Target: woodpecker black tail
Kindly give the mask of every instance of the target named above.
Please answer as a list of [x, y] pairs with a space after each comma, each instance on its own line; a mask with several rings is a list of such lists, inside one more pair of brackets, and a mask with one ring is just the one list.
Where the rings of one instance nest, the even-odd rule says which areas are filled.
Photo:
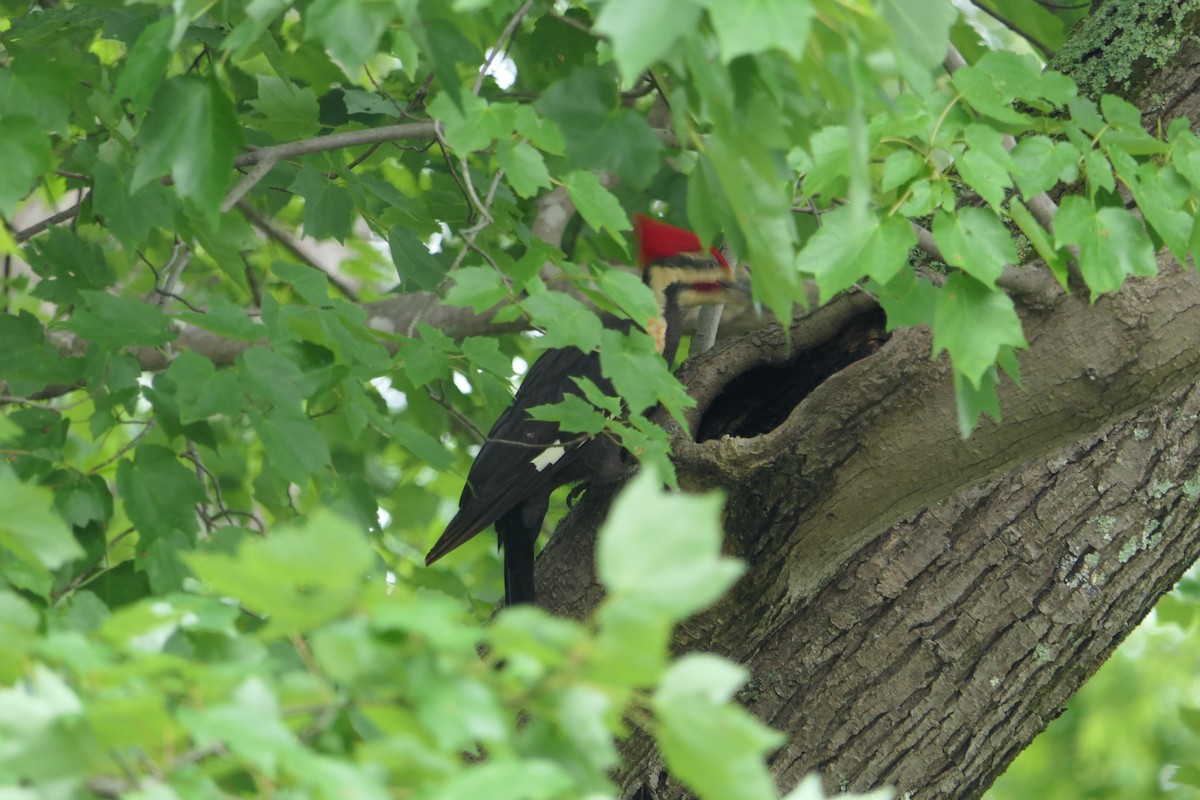
[[[627, 471], [620, 447], [609, 437], [583, 438], [561, 431], [557, 423], [531, 419], [527, 412], [530, 407], [561, 402], [567, 393], [582, 394], [573, 378], [586, 377], [608, 395], [616, 392], [601, 372], [599, 354], [570, 347], [548, 350], [531, 366], [511, 405], [496, 421], [470, 470], [458, 512], [425, 559], [428, 566], [494, 523], [504, 555], [505, 605], [534, 602], [534, 548], [554, 489], [581, 480], [600, 484], [618, 478]], [[641, 215], [637, 216], [637, 234], [644, 279], [658, 301], [659, 319], [647, 321], [646, 329], [658, 339], [659, 350], [671, 365], [682, 334], [682, 312], [688, 307], [728, 301], [732, 291], [745, 291], [733, 283], [730, 267], [715, 248], [705, 254], [695, 234]]]

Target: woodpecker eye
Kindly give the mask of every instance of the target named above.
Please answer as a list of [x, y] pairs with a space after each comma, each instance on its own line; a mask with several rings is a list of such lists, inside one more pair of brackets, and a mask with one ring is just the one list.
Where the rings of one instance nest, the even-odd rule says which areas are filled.
[[724, 290], [725, 284], [718, 282], [700, 282], [698, 283], [691, 284], [687, 287], [698, 292], [712, 292]]

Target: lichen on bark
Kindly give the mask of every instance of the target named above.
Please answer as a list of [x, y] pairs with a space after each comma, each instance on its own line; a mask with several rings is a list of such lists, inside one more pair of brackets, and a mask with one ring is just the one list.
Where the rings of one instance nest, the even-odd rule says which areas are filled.
[[1200, 0], [1110, 0], [1081, 21], [1076, 31], [1055, 56], [1050, 66], [1072, 77], [1084, 95], [1097, 99], [1105, 93], [1116, 93], [1128, 98], [1138, 95], [1157, 69], [1164, 67], [1177, 55], [1188, 38], [1195, 38], [1196, 17], [1200, 12]]

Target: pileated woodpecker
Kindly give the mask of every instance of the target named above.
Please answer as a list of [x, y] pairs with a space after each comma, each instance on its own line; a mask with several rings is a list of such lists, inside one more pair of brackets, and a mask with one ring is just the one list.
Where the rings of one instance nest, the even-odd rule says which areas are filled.
[[[504, 555], [505, 605], [534, 602], [534, 548], [554, 489], [578, 481], [602, 483], [616, 479], [625, 472], [620, 446], [607, 436], [583, 439], [560, 431], [558, 423], [530, 419], [527, 408], [560, 402], [567, 393], [583, 395], [573, 378], [586, 377], [607, 394], [616, 394], [610, 382], [602, 375], [599, 353], [570, 347], [548, 350], [531, 366], [510, 407], [496, 421], [469, 472], [458, 512], [425, 559], [428, 566], [494, 523]], [[645, 325], [670, 367], [681, 339], [683, 315], [689, 307], [730, 301], [732, 292], [743, 292], [724, 257], [714, 247], [705, 253], [696, 234], [638, 214], [636, 228], [644, 280], [658, 300], [659, 317]], [[625, 330], [633, 323], [622, 321]]]

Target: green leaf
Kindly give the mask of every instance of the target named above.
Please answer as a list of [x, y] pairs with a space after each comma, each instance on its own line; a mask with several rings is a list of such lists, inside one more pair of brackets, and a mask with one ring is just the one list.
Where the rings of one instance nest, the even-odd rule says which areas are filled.
[[1000, 220], [989, 210], [977, 207], [963, 207], [955, 216], [943, 211], [935, 215], [933, 231], [936, 242], [947, 264], [959, 267], [990, 288], [994, 288], [996, 279], [1000, 277], [1006, 264], [1016, 264], [1017, 256], [1016, 249], [1011, 236]]
[[612, 382], [617, 393], [627, 401], [629, 407], [636, 412], [651, 408], [655, 403], [661, 403], [681, 425], [685, 424], [682, 410], [695, 404], [669, 370], [651, 337], [636, 331], [627, 335], [615, 330], [607, 329], [601, 332], [600, 356], [602, 374]]
[[105, 524], [113, 515], [113, 498], [106, 480], [96, 474], [87, 479], [82, 477], [77, 481], [58, 485], [55, 494], [55, 508], [69, 524], [75, 527], [83, 527], [94, 522]]
[[299, 87], [288, 81], [270, 75], [258, 75], [258, 98], [249, 104], [263, 115], [262, 120], [255, 120], [254, 125], [281, 140], [290, 140], [311, 136], [319, 129], [319, 109], [315, 92], [309, 87]]
[[[463, 95], [462, 82], [458, 69], [460, 63], [471, 64], [473, 72], [482, 60], [482, 55], [454, 22], [434, 16], [425, 16], [423, 26], [417, 26], [412, 30], [422, 47], [422, 52], [429, 55], [438, 84], [457, 106], [470, 94]], [[430, 8], [426, 6], [425, 15], [431, 14]], [[331, 0], [335, 3], [341, 0]]]
[[263, 415], [251, 413], [251, 420], [266, 452], [268, 464], [288, 481], [304, 485], [311, 475], [323, 472], [330, 464], [331, 456], [327, 442], [310, 419], [297, 411], [280, 408], [275, 408]]
[[[645, 188], [658, 170], [662, 143], [650, 128], [644, 116], [632, 110], [618, 107], [617, 87], [610, 77], [594, 69], [577, 69], [566, 79], [552, 85], [534, 105], [538, 112], [558, 125], [565, 139], [569, 165], [575, 168], [589, 170], [610, 170], [635, 189]], [[550, 143], [540, 141], [527, 126], [520, 133], [548, 152], [555, 152]]]
[[1194, 224], [1194, 216], [1189, 210], [1192, 198], [1188, 185], [1170, 165], [1162, 167], [1148, 163], [1140, 165], [1136, 178], [1122, 177], [1133, 193], [1139, 209], [1157, 234], [1181, 263], [1186, 263], [1189, 241], [1192, 235]]
[[251, 395], [261, 398], [273, 405], [288, 409], [298, 409], [302, 399], [308, 396], [305, 378], [295, 363], [276, 352], [262, 347], [255, 346], [248, 349], [238, 358], [237, 365], [242, 384]]
[[94, 167], [94, 185], [92, 197], [95, 211], [126, 249], [133, 250], [143, 245], [155, 227], [169, 229], [174, 225], [174, 211], [179, 202], [168, 188], [157, 182], [152, 182], [142, 187], [136, 192], [130, 193], [126, 175], [122, 168], [99, 160]]
[[398, 444], [406, 449], [424, 463], [437, 470], [448, 470], [454, 465], [454, 459], [438, 439], [417, 427], [401, 419], [397, 419], [393, 423], [391, 430], [393, 440]]
[[658, 306], [653, 294], [640, 277], [618, 269], [610, 269], [601, 274], [599, 282], [601, 289], [618, 304], [617, 305], [628, 318], [643, 326], [659, 315]]
[[23, 483], [10, 474], [0, 476], [0, 546], [22, 560], [30, 569], [43, 574], [85, 554], [63, 519], [53, 510], [54, 494], [48, 489]]
[[0, 215], [11, 220], [19, 202], [30, 190], [37, 178], [51, 168], [51, 149], [49, 139], [35, 118], [16, 115], [0, 118], [0, 160], [5, 166], [0, 172]]
[[112, 295], [108, 293], [88, 290], [79, 293], [86, 306], [78, 311], [66, 322], [66, 327], [84, 339], [111, 348], [138, 345], [158, 346], [174, 339], [175, 335], [170, 326], [170, 319], [157, 307], [126, 295]]
[[[401, 283], [401, 291], [412, 291], [418, 288], [433, 292], [439, 287], [446, 274], [445, 268], [430, 252], [428, 248], [412, 229], [401, 225], [395, 225], [388, 232], [389, 251]], [[456, 282], [465, 269], [481, 269], [483, 268], [466, 268], [455, 273]], [[497, 275], [494, 270], [483, 269], [493, 276]]]
[[745, 668], [712, 653], [689, 653], [675, 661], [659, 683], [655, 696], [655, 702], [695, 699], [709, 703], [722, 703], [731, 700], [735, 692], [749, 679], [749, 673]]
[[1083, 154], [1084, 167], [1088, 182], [1090, 194], [1093, 198], [1097, 190], [1102, 190], [1106, 192], [1115, 192], [1116, 185], [1111, 163], [1100, 150], [1088, 149]]
[[467, 93], [456, 103], [448, 94], [440, 94], [429, 105], [430, 114], [442, 123], [444, 137], [449, 145], [461, 155], [489, 148], [494, 140], [509, 137], [515, 122], [515, 112], [513, 106], [504, 103], [490, 104], [481, 97]]
[[346, 3], [340, 0], [316, 0], [307, 7], [304, 16], [304, 39], [317, 41], [353, 72], [374, 56], [381, 38], [396, 14], [397, 8], [396, 3], [373, 0]]
[[560, 402], [535, 406], [528, 409], [529, 416], [534, 419], [559, 422], [561, 430], [569, 433], [594, 435], [603, 430], [608, 419], [589, 402], [576, 394], [566, 394]]
[[964, 273], [952, 273], [938, 294], [934, 324], [934, 356], [946, 349], [950, 356], [956, 371], [962, 374], [976, 389], [980, 386], [986, 372], [993, 367], [1003, 347], [1026, 347], [1020, 320], [1010, 297], [1003, 292], [990, 289], [982, 283]]
[[273, 780], [278, 774], [280, 761], [288, 757], [301, 757], [301, 748], [294, 735], [281, 720], [279, 706], [270, 688], [261, 677], [249, 677], [237, 690], [231, 703], [200, 709], [180, 708], [179, 720], [195, 739], [198, 746], [227, 748]]
[[1057, 106], [1064, 106], [1074, 98], [1076, 90], [1069, 78], [1050, 70], [1044, 71], [1032, 56], [1023, 56], [1007, 51], [993, 51], [984, 55], [976, 64], [959, 69], [951, 77], [952, 82], [976, 110], [1000, 122], [1027, 125], [1030, 120], [1029, 116], [1014, 109], [1013, 102], [1022, 100], [1037, 106], [1044, 106], [1043, 99]]
[[1006, 191], [1013, 185], [1009, 174], [1014, 168], [1011, 158], [1003, 146], [1001, 133], [987, 126], [971, 125], [966, 130], [966, 138], [970, 147], [958, 160], [957, 165], [961, 176], [997, 211], [1002, 207]]
[[447, 800], [477, 800], [483, 796], [491, 800], [552, 800], [570, 795], [576, 783], [563, 767], [547, 759], [524, 757], [520, 759], [503, 757], [496, 759], [490, 759], [462, 771], [446, 782], [439, 795]]
[[356, 602], [364, 579], [376, 559], [365, 534], [354, 525], [326, 511], [318, 511], [302, 527], [280, 526], [267, 538], [245, 538], [234, 555], [211, 552], [190, 554], [184, 558], [194, 572], [219, 594], [237, 599], [248, 609], [267, 618], [267, 623], [260, 635], [265, 637], [286, 635], [315, 627], [344, 613]]
[[602, 325], [595, 313], [582, 303], [569, 295], [560, 292], [544, 291], [528, 297], [522, 304], [534, 324], [544, 329], [545, 334], [540, 343], [549, 348], [573, 346], [585, 352], [593, 350], [600, 344]]
[[978, 384], [974, 384], [958, 371], [954, 372], [954, 382], [956, 393], [956, 407], [959, 430], [963, 439], [969, 438], [985, 413], [992, 417], [996, 422], [1000, 421], [999, 399], [996, 389], [998, 375], [994, 366], [984, 372]]
[[804, 176], [803, 183], [803, 191], [806, 197], [824, 193], [844, 182], [850, 171], [850, 143], [849, 132], [845, 126], [831, 126], [820, 130], [813, 134], [809, 143], [812, 166]]
[[573, 382], [578, 386], [587, 400], [595, 407], [605, 412], [612, 417], [617, 417], [623, 414], [621, 400], [603, 392], [593, 381], [582, 377], [572, 377]]
[[1044, 135], [1024, 137], [1011, 152], [1015, 178], [1026, 200], [1053, 187], [1059, 182], [1069, 183], [1077, 178], [1080, 153], [1068, 142], [1055, 142]]
[[117, 472], [117, 490], [127, 515], [137, 528], [143, 544], [147, 544], [155, 538], [177, 532], [188, 536], [197, 532], [195, 506], [207, 499], [195, 473], [182, 465], [173, 451], [159, 445], [143, 444], [136, 449], [133, 460], [121, 460]]
[[668, 646], [673, 625], [672, 620], [659, 609], [641, 606], [636, 598], [610, 598], [606, 599], [598, 611], [599, 629], [585, 675], [601, 685], [640, 687], [650, 685], [659, 679], [668, 662]]
[[512, 375], [512, 358], [501, 351], [497, 341], [494, 337], [478, 336], [464, 338], [461, 343], [462, 352], [472, 364], [485, 370], [507, 381]]
[[614, 710], [613, 700], [604, 691], [585, 685], [574, 685], [556, 694], [557, 720], [563, 733], [571, 739], [580, 752], [586, 755], [594, 769], [600, 772], [607, 772], [620, 764], [620, 756], [615, 744], [613, 735], [605, 722]]
[[892, 153], [885, 161], [881, 181], [881, 189], [886, 192], [902, 186], [918, 174], [925, 165], [925, 159], [918, 153], [908, 148], [904, 148]]
[[395, 103], [375, 92], [370, 92], [357, 89], [343, 89], [342, 96], [348, 114], [386, 115], [393, 116], [398, 112]]
[[454, 284], [446, 294], [445, 301], [448, 305], [470, 306], [477, 312], [485, 311], [508, 298], [508, 291], [499, 273], [489, 267], [462, 267], [452, 273]]
[[819, 288], [822, 303], [864, 277], [869, 277], [881, 283], [887, 283], [907, 264], [909, 251], [917, 242], [909, 220], [898, 215], [881, 219], [871, 216], [858, 220], [854, 208], [846, 206], [822, 215], [820, 227], [796, 257], [796, 270], [813, 275]]
[[41, 323], [30, 312], [22, 310], [16, 315], [10, 314], [0, 315], [0, 341], [4, 341], [4, 347], [0, 349], [0, 373], [8, 382], [27, 381], [38, 384], [37, 389], [49, 383], [70, 383], [75, 379], [78, 362], [63, 358], [58, 348], [51, 344]]
[[1055, 217], [1055, 246], [1060, 247], [1074, 245], [1079, 248], [1079, 265], [1083, 278], [1093, 294], [1118, 290], [1128, 275], [1153, 276], [1157, 271], [1153, 247], [1142, 225], [1126, 209], [1114, 207], [1096, 208], [1084, 198], [1077, 196], [1066, 196], [1063, 200]]
[[[448, 750], [460, 750], [473, 747], [479, 742], [490, 743], [503, 741], [508, 736], [503, 716], [495, 695], [487, 684], [468, 676], [449, 674], [432, 666], [428, 660], [412, 663], [406, 676], [412, 696], [415, 700], [417, 717], [441, 748]], [[513, 787], [519, 792], [527, 791], [524, 786]]]
[[78, 79], [66, 65], [52, 54], [25, 49], [19, 58], [10, 59], [0, 77], [0, 118], [12, 116], [30, 116], [37, 120], [39, 128], [45, 132], [66, 137], [69, 133], [71, 106], [78, 96]]
[[950, 28], [959, 13], [950, 2], [929, 2], [925, 0], [885, 0], [881, 4], [882, 15], [895, 32], [896, 40], [902, 50], [923, 67], [928, 68], [940, 65], [946, 54]]
[[176, 394], [178, 402], [180, 423], [187, 425], [220, 414], [232, 419], [238, 417], [242, 411], [243, 395], [240, 382], [232, 370], [219, 370], [206, 358], [196, 353], [186, 351], [179, 354], [164, 373], [178, 386]]
[[115, 273], [108, 264], [102, 251], [96, 244], [83, 238], [76, 233], [63, 228], [54, 227], [49, 230], [48, 235], [40, 236], [27, 252], [27, 259], [35, 270], [44, 280], [34, 288], [33, 295], [52, 302], [65, 303], [81, 302], [80, 292], [85, 289], [108, 289], [116, 279]]
[[513, 53], [519, 74], [542, 85], [548, 85], [588, 60], [595, 61], [598, 39], [590, 33], [592, 18], [589, 10], [579, 7], [570, 7], [560, 17], [545, 15], [538, 18], [528, 39], [529, 46]]
[[497, 163], [505, 171], [506, 179], [520, 197], [531, 197], [537, 194], [539, 189], [551, 187], [550, 175], [540, 152], [524, 141], [515, 143], [503, 140], [497, 148]]
[[280, 280], [283, 285], [289, 286], [304, 303], [319, 307], [327, 307], [330, 303], [328, 288], [330, 283], [324, 272], [309, 266], [284, 262], [272, 262], [271, 270]]
[[602, 185], [596, 175], [590, 172], [575, 171], [566, 175], [562, 180], [571, 200], [584, 220], [597, 232], [607, 230], [614, 240], [624, 245], [620, 232], [630, 230], [632, 226], [629, 222], [624, 210], [614, 195]]
[[726, 701], [745, 676], [744, 671], [717, 656], [698, 654], [683, 657], [675, 663], [664, 677], [654, 697], [653, 706], [657, 723], [656, 738], [671, 774], [702, 798], [741, 800], [770, 800], [777, 797], [774, 781], [765, 763], [765, 755], [783, 743], [785, 736], [761, 724], [742, 708]]
[[179, 319], [225, 337], [249, 341], [255, 341], [264, 335], [263, 327], [257, 324], [248, 316], [243, 308], [215, 294], [209, 301], [207, 311], [203, 313], [184, 311], [178, 315]]
[[1061, 285], [1066, 289], [1068, 280], [1068, 271], [1064, 255], [1054, 247], [1047, 232], [1041, 226], [1024, 205], [1014, 197], [1010, 203], [1009, 211], [1013, 220], [1029, 240], [1039, 255], [1047, 264]]
[[701, 12], [700, 7], [690, 0], [609, 0], [602, 8], [594, 26], [594, 30], [609, 37], [615, 58], [626, 80], [634, 80], [648, 67], [665, 55], [679, 38], [696, 30]]
[[342, 186], [327, 178], [311, 166], [305, 164], [299, 171], [290, 189], [304, 197], [304, 233], [315, 239], [332, 238], [342, 243], [350, 232], [354, 219], [354, 204], [348, 192]]
[[721, 60], [727, 64], [740, 55], [764, 52], [776, 47], [798, 61], [803, 55], [810, 31], [814, 10], [810, 0], [698, 0], [708, 11], [721, 48]]
[[1110, 127], [1101, 134], [1101, 141], [1106, 148], [1116, 147], [1132, 155], [1150, 155], [1166, 152], [1168, 148], [1166, 144], [1150, 134], [1143, 127], [1141, 113], [1136, 106], [1115, 95], [1106, 94], [1101, 97], [1101, 110]]
[[115, 92], [116, 96], [129, 98], [135, 112], [142, 113], [147, 107], [166, 75], [172, 56], [172, 40], [176, 19], [172, 16], [167, 16], [144, 28], [125, 60], [124, 67], [117, 81]]
[[229, 36], [225, 37], [220, 46], [222, 50], [233, 53], [236, 59], [240, 60], [260, 42], [267, 29], [290, 5], [289, 0], [253, 0], [245, 6], [247, 20], [237, 25]]
[[672, 620], [681, 620], [717, 601], [741, 574], [744, 567], [738, 562], [721, 556], [722, 529], [720, 523], [721, 497], [715, 494], [697, 495], [666, 494], [661, 491], [661, 479], [648, 470], [644, 470], [622, 490], [600, 532], [596, 552], [597, 575], [610, 595], [628, 600], [651, 612], [665, 615]]
[[421, 338], [408, 340], [399, 354], [404, 367], [404, 375], [415, 388], [420, 388], [435, 380], [448, 377], [450, 373], [450, 365], [446, 350], [431, 343], [423, 334]]
[[[555, 155], [564, 155], [566, 151], [566, 144], [561, 128], [552, 121], [542, 118], [532, 105], [521, 105], [516, 107], [514, 117], [516, 134], [528, 140], [535, 147], [543, 152]], [[574, 11], [580, 11], [573, 8], [567, 15]]]
[[154, 98], [137, 138], [139, 150], [130, 186], [131, 193], [169, 172], [174, 179], [179, 195], [191, 199], [210, 216], [216, 216], [225, 188], [232, 174], [231, 165], [241, 139], [235, 109], [217, 81], [185, 75], [171, 78], [162, 83]]
[[879, 301], [887, 316], [887, 327], [889, 331], [901, 327], [909, 327], [922, 324], [933, 325], [938, 289], [927, 281], [916, 277], [911, 269], [903, 269], [886, 285], [868, 284], [868, 289]]

